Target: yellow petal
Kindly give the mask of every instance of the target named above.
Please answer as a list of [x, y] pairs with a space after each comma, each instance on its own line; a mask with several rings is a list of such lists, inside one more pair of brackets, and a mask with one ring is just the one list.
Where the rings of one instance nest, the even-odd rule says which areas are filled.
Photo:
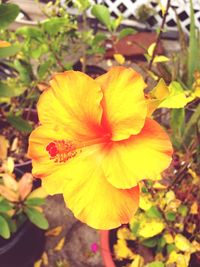
[[[138, 186], [128, 190], [121, 190], [117, 189], [107, 182], [101, 166], [102, 157], [97, 156], [95, 157], [91, 154], [86, 158], [79, 162], [77, 166], [74, 164], [74, 170], [77, 176], [71, 176], [72, 178], [66, 182], [66, 185], [63, 191], [64, 198], [67, 205], [78, 219], [92, 227], [98, 229], [111, 229], [120, 226], [121, 224], [128, 223], [137, 210], [139, 199], [139, 190]], [[73, 169], [70, 170], [73, 174]]]
[[146, 86], [143, 79], [141, 75], [132, 69], [128, 69], [121, 67], [113, 67], [110, 71], [96, 79], [103, 91], [104, 95], [102, 103], [103, 109], [104, 110], [103, 117], [104, 122], [108, 124], [111, 130], [112, 136], [112, 140], [117, 141], [127, 139], [130, 135], [137, 134], [141, 129], [143, 127], [147, 111], [147, 105], [145, 100], [143, 91]]
[[66, 132], [71, 133], [75, 136], [76, 134], [77, 139], [81, 140], [86, 137], [87, 138], [94, 136], [94, 132], [91, 128], [96, 126], [100, 124], [102, 115], [102, 109], [100, 103], [102, 96], [102, 92], [100, 86], [91, 78], [85, 74], [79, 72], [71, 71], [67, 71], [67, 72], [56, 74], [51, 82], [50, 81], [51, 86], [49, 89], [43, 92], [40, 98], [37, 106], [38, 110], [39, 119], [41, 123], [47, 125], [51, 125], [55, 130], [62, 125]]
[[102, 165], [108, 181], [114, 186], [121, 189], [130, 188], [136, 185], [140, 180], [147, 179], [157, 180], [158, 175], [168, 167], [171, 161], [172, 150], [172, 146], [168, 136], [157, 123], [153, 120], [147, 119], [144, 127], [141, 132], [137, 135], [133, 136], [126, 140], [119, 142], [113, 142], [107, 152], [105, 160], [102, 163]]

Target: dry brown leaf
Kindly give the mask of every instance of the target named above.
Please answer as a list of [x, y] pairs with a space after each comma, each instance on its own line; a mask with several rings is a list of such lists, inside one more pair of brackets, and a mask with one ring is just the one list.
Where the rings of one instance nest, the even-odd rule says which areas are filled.
[[49, 230], [44, 234], [47, 236], [58, 236], [61, 232], [63, 228], [62, 226], [58, 226]]
[[20, 199], [23, 200], [28, 196], [32, 189], [33, 183], [33, 176], [29, 173], [25, 173], [22, 177], [19, 182], [19, 191]]
[[57, 244], [54, 249], [54, 251], [58, 251], [62, 250], [63, 247], [65, 242], [65, 238], [63, 238], [65, 237], [61, 238], [59, 242]]
[[12, 202], [17, 202], [19, 199], [19, 197], [17, 193], [6, 187], [2, 185], [0, 185], [0, 195], [1, 195], [8, 200]]
[[38, 260], [38, 261], [34, 263], [34, 267], [41, 267], [42, 265], [42, 259]]
[[3, 174], [3, 182], [6, 187], [14, 191], [18, 191], [18, 183], [13, 176], [6, 173], [7, 174]]
[[7, 150], [9, 146], [9, 143], [7, 139], [2, 135], [0, 135], [0, 158], [1, 160], [5, 160], [7, 156]]

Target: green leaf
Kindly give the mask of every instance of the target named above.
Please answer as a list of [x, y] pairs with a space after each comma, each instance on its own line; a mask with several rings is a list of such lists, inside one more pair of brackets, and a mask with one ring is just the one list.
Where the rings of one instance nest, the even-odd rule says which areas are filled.
[[48, 60], [42, 64], [38, 67], [38, 75], [41, 80], [45, 75], [46, 75], [48, 70], [50, 67], [52, 63], [52, 60]]
[[149, 210], [146, 211], [146, 215], [151, 218], [162, 218], [162, 215], [156, 206], [152, 206]]
[[18, 15], [20, 10], [18, 6], [14, 4], [0, 4], [0, 29], [6, 28], [9, 24], [13, 22]]
[[8, 216], [8, 215], [4, 213], [4, 214], [1, 215], [4, 217], [7, 222], [9, 226], [10, 232], [12, 233], [16, 232], [17, 228], [16, 221], [12, 218]]
[[105, 6], [100, 4], [97, 4], [93, 6], [91, 10], [92, 15], [97, 18], [100, 22], [106, 26], [109, 31], [111, 31], [112, 28], [111, 23], [112, 25], [111, 20], [109, 9]]
[[162, 236], [158, 239], [157, 244], [157, 252], [161, 252], [163, 249], [166, 243], [165, 238]]
[[31, 199], [27, 199], [25, 202], [26, 205], [31, 206], [35, 206], [44, 205], [45, 203], [45, 199], [41, 198], [29, 198]]
[[196, 108], [194, 112], [189, 120], [186, 125], [183, 138], [183, 143], [184, 145], [188, 146], [193, 138], [196, 131], [197, 124], [200, 119], [200, 103]]
[[149, 238], [142, 241], [142, 245], [147, 246], [145, 247], [151, 248], [155, 247], [157, 245], [158, 237], [151, 237], [153, 238]]
[[87, 10], [90, 6], [90, 2], [87, 0], [76, 0], [76, 2], [75, 2], [78, 7], [81, 11]]
[[34, 224], [40, 228], [45, 230], [48, 229], [49, 225], [47, 220], [42, 213], [33, 208], [29, 208], [31, 207], [25, 209], [25, 213], [26, 213], [30, 221]]
[[178, 208], [178, 212], [184, 217], [187, 215], [188, 211], [188, 207], [185, 205], [180, 205]]
[[92, 45], [97, 45], [107, 39], [107, 36], [106, 35], [101, 33], [102, 34], [96, 34], [92, 42]]
[[182, 109], [172, 109], [171, 111], [171, 115], [170, 124], [172, 131], [173, 135], [172, 136], [172, 141], [175, 147], [178, 148], [182, 145], [182, 139], [185, 127], [185, 109], [181, 108]]
[[169, 254], [176, 249], [176, 248], [175, 244], [168, 244], [167, 247], [167, 254]]
[[18, 130], [24, 133], [30, 133], [32, 130], [32, 126], [25, 120], [21, 118], [23, 117], [12, 114], [9, 114], [7, 117], [7, 121], [14, 127]]
[[138, 221], [134, 221], [131, 225], [131, 230], [135, 237], [136, 236], [137, 236], [138, 231], [140, 226], [140, 223]]
[[165, 267], [164, 263], [160, 261], [155, 261], [153, 262], [152, 262], [146, 265], [146, 267]]
[[32, 79], [33, 74], [31, 65], [24, 61], [16, 59], [14, 62], [14, 65], [16, 69], [19, 73], [20, 77], [20, 79], [25, 85], [29, 85]]
[[180, 84], [179, 82], [174, 81], [172, 82], [171, 82], [168, 88], [169, 88], [169, 95], [159, 104], [159, 108], [183, 108], [187, 103], [187, 99], [184, 90]]
[[10, 238], [10, 231], [9, 226], [6, 220], [3, 216], [0, 215], [0, 236], [1, 236], [6, 239]]
[[23, 26], [25, 27], [21, 27], [16, 30], [16, 34], [19, 35], [20, 35], [26, 38], [32, 38], [39, 39], [43, 37], [43, 33], [42, 33], [41, 29], [39, 29], [35, 27]]
[[171, 211], [169, 212], [167, 212], [166, 215], [166, 219], [169, 221], [175, 221], [176, 217], [176, 213]]
[[193, 4], [193, 2], [194, 1], [190, 0], [190, 31], [189, 40], [188, 59], [188, 79], [187, 84], [189, 88], [191, 88], [193, 81], [193, 79], [194, 71], [197, 70], [200, 58], [200, 54], [198, 44], [198, 34], [196, 34], [195, 19]]
[[68, 19], [67, 19], [63, 17], [54, 17], [52, 18], [51, 18], [45, 21], [42, 25], [45, 31], [52, 36], [53, 34], [53, 36], [59, 33], [63, 28], [63, 27], [68, 26]]
[[118, 38], [119, 40], [122, 39], [127, 36], [133, 34], [137, 32], [137, 31], [132, 28], [126, 28], [122, 29], [119, 33]]
[[13, 56], [17, 54], [21, 49], [21, 46], [19, 45], [10, 45], [12, 46], [0, 48], [0, 58], [4, 58]]
[[0, 81], [0, 97], [13, 97], [21, 95], [25, 90], [26, 88], [21, 85], [16, 83], [16, 81], [8, 80], [6, 81]]
[[12, 207], [9, 202], [5, 199], [4, 198], [1, 202], [0, 200], [0, 212], [6, 212], [12, 209]]

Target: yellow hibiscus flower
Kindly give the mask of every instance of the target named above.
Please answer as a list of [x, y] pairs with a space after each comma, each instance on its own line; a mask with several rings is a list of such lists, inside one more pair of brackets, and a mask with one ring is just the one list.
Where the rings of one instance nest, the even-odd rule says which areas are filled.
[[138, 208], [139, 196], [138, 182], [144, 178], [153, 179], [169, 165], [171, 160], [172, 148], [168, 136], [155, 121], [147, 117], [147, 104], [143, 91], [146, 85], [141, 75], [133, 70], [121, 67], [114, 67], [110, 71], [94, 80], [85, 74], [80, 72], [72, 71], [56, 74], [50, 82], [50, 87], [42, 93], [37, 107], [41, 126], [34, 130], [30, 136], [28, 153], [33, 161], [33, 174], [42, 179], [42, 184], [45, 190], [50, 194], [62, 193], [67, 205], [78, 219], [97, 229], [109, 229], [117, 227], [124, 223], [128, 223]]

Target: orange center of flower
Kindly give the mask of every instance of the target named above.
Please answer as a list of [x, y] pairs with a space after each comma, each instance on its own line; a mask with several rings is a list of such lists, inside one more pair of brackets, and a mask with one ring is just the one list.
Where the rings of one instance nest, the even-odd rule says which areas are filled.
[[50, 156], [50, 159], [55, 160], [53, 161], [58, 162], [60, 163], [65, 162], [70, 159], [76, 156], [77, 152], [76, 147], [71, 141], [59, 140], [58, 141], [54, 141], [49, 143], [46, 147], [46, 152], [47, 150]]

